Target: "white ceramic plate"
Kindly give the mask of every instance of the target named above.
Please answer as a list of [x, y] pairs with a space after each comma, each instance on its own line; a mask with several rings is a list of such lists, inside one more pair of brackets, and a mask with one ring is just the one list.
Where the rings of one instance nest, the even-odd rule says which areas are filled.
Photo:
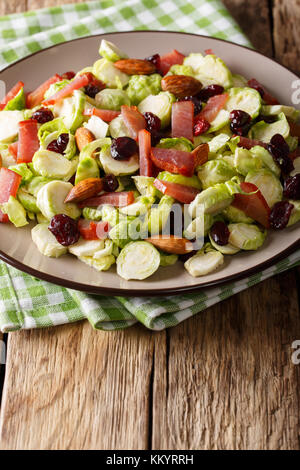
[[[245, 252], [232, 256], [225, 257], [225, 263], [222, 268], [209, 275], [198, 278], [191, 277], [185, 270], [181, 261], [170, 267], [160, 268], [153, 276], [144, 281], [126, 281], [117, 276], [114, 266], [107, 272], [100, 273], [84, 264], [71, 255], [65, 256], [58, 259], [50, 259], [40, 254], [31, 240], [30, 227], [15, 229], [11, 224], [0, 224], [0, 258], [19, 269], [37, 277], [63, 286], [98, 294], [151, 296], [191, 292], [205, 286], [214, 285], [237, 279], [258, 271], [285, 257], [299, 246], [300, 228], [299, 222], [294, 227], [276, 232], [270, 232], [266, 242], [260, 250], [253, 252]], [[79, 70], [97, 60], [100, 40], [105, 38], [114, 42], [128, 53], [130, 57], [143, 58], [158, 52], [162, 54], [175, 48], [186, 54], [212, 48], [214, 52], [224, 60], [232, 71], [241, 74], [250, 79], [254, 77], [266, 85], [283, 104], [292, 105], [292, 83], [299, 78], [287, 69], [257, 52], [225, 41], [191, 34], [166, 32], [143, 32], [114, 33], [83, 38], [52, 47], [28, 57], [10, 66], [0, 73], [0, 79], [4, 80], [8, 89], [19, 80], [24, 81], [27, 89], [33, 89], [55, 72], [62, 73], [68, 70]]]

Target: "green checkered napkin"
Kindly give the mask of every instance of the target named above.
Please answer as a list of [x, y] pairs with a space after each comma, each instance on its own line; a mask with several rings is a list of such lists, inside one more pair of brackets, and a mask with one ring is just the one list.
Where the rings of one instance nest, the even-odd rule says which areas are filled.
[[[94, 296], [57, 286], [34, 278], [0, 262], [0, 327], [3, 332], [52, 326], [73, 322], [87, 318], [94, 328], [108, 330], [126, 328], [139, 321], [150, 329], [159, 330], [173, 326], [208, 307], [274, 275], [296, 266], [300, 261], [300, 250], [271, 268], [240, 281], [231, 283], [221, 287], [203, 289], [197, 294], [191, 294], [165, 297], [134, 298]], [[223, 5], [219, 0], [197, 0], [192, 2], [184, 0], [104, 0], [59, 7], [0, 17], [0, 68], [45, 47], [79, 37], [106, 32], [139, 29], [149, 29], [185, 31], [228, 39], [239, 44], [250, 45], [247, 39], [242, 33]]]

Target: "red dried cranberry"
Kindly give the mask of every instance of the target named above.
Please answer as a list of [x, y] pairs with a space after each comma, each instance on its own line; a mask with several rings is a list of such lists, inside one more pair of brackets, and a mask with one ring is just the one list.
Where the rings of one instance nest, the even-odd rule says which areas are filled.
[[98, 86], [92, 84], [92, 83], [85, 86], [84, 90], [85, 94], [92, 98], [96, 98], [94, 97], [103, 89]]
[[214, 96], [222, 94], [224, 92], [224, 88], [220, 85], [214, 84], [202, 88], [198, 95], [197, 95], [200, 100], [206, 102], [208, 101], [208, 99]]
[[110, 175], [106, 175], [102, 180], [103, 184], [103, 190], [106, 192], [113, 192], [117, 190], [119, 186], [119, 183], [115, 175], [109, 174]]
[[264, 97], [265, 92], [261, 85], [254, 79], [253, 79], [248, 82], [248, 86], [249, 86], [257, 91], [258, 91], [262, 98]]
[[181, 101], [192, 101], [194, 105], [194, 115], [196, 115], [200, 113], [202, 109], [202, 104], [199, 98], [195, 96], [187, 96], [180, 100]]
[[146, 112], [142, 115], [144, 115], [146, 122], [146, 126], [147, 130], [151, 133], [160, 131], [161, 127], [161, 122], [160, 118], [151, 112]]
[[43, 107], [39, 109], [32, 114], [31, 119], [37, 120], [36, 121], [40, 124], [42, 124], [50, 121], [54, 119], [54, 116], [51, 110], [47, 108], [43, 108]]
[[210, 124], [206, 119], [202, 118], [199, 118], [195, 121], [194, 126], [194, 135], [197, 136], [201, 135], [201, 134], [205, 133], [209, 130], [210, 126]]
[[133, 139], [129, 137], [118, 137], [120, 138], [113, 139], [111, 146], [111, 155], [114, 159], [119, 160], [124, 160], [128, 159], [134, 154], [138, 152], [138, 149], [137, 144], [134, 139]]
[[151, 146], [154, 147], [160, 142], [161, 138], [163, 138], [163, 136], [161, 132], [158, 132], [155, 131], [151, 132]]
[[271, 211], [269, 219], [271, 228], [276, 229], [283, 229], [287, 226], [292, 210], [295, 206], [287, 201], [278, 201], [273, 207]]
[[281, 169], [284, 174], [290, 173], [294, 168], [293, 162], [289, 157], [289, 147], [285, 140], [281, 134], [275, 134], [268, 145], [267, 148], [273, 157], [274, 160]]
[[50, 224], [48, 228], [50, 231], [56, 238], [59, 243], [64, 246], [68, 246], [72, 245], [78, 241], [80, 237], [80, 233], [78, 227], [78, 222], [75, 220], [64, 214], [58, 214], [51, 218]]
[[74, 78], [76, 74], [75, 73], [74, 71], [68, 71], [64, 73], [61, 76], [62, 79], [70, 80]]
[[248, 113], [242, 110], [237, 109], [230, 112], [230, 127], [233, 133], [240, 136], [244, 136], [247, 135], [249, 128], [250, 130], [251, 117]]
[[256, 122], [263, 121], [266, 123], [270, 124], [276, 122], [277, 120], [277, 116], [272, 116], [260, 115], [256, 118]]
[[144, 59], [152, 63], [156, 68], [158, 71], [160, 68], [160, 56], [159, 54], [155, 54], [151, 56], [150, 56]]
[[220, 221], [216, 221], [218, 222], [215, 222], [210, 230], [210, 234], [212, 238], [215, 243], [221, 246], [227, 245], [229, 240], [230, 232], [227, 226], [224, 222]]
[[59, 135], [58, 139], [51, 142], [50, 143], [46, 149], [57, 153], [63, 154], [69, 142], [69, 135], [65, 133]]
[[296, 200], [300, 200], [300, 173], [299, 173], [294, 176], [290, 177], [285, 180], [284, 185], [283, 194], [285, 198]]

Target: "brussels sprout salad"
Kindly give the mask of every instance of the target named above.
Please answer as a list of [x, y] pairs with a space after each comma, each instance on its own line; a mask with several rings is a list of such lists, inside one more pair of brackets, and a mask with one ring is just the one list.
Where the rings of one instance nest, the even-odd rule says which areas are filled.
[[0, 223], [12, 223], [18, 228], [31, 224], [32, 239], [41, 254], [56, 258], [69, 253], [99, 271], [105, 271], [115, 264], [118, 275], [125, 279], [145, 280], [160, 268], [182, 261], [187, 272], [194, 277], [206, 275], [221, 267], [226, 256], [249, 250], [257, 250], [264, 244], [269, 230], [280, 230], [295, 224], [300, 220], [300, 138], [299, 111], [293, 107], [281, 104], [258, 80], [233, 73], [212, 50], [185, 55], [175, 50], [163, 55], [155, 54], [144, 59], [131, 58], [110, 41], [102, 40], [99, 51], [100, 59], [77, 73], [70, 71], [52, 76], [30, 93], [20, 80], [0, 102]]

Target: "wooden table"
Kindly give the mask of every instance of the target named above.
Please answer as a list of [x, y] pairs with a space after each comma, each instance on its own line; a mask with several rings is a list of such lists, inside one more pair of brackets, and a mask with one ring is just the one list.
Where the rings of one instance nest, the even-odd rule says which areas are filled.
[[[300, 270], [293, 270], [270, 279], [209, 309], [175, 328], [158, 333], [152, 333], [139, 326], [124, 331], [107, 333], [93, 330], [87, 322], [45, 330], [35, 330], [9, 334], [7, 339], [7, 360], [1, 410], [1, 449], [258, 449], [299, 449], [299, 416], [300, 366], [291, 364], [292, 342], [300, 338], [299, 293]], [[299, 46], [300, 0], [274, 0], [273, 4], [267, 0], [225, 0], [226, 4], [259, 50], [275, 58], [300, 73]], [[22, 11], [65, 2], [57, 0], [0, 0], [0, 14]]]

